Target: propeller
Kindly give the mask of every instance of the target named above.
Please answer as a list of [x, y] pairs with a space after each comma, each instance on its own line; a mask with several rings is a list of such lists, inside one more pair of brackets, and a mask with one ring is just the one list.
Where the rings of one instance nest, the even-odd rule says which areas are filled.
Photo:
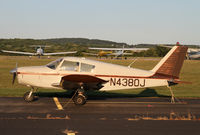
[[17, 62], [16, 64], [16, 68], [11, 70], [10, 73], [13, 74], [12, 86], [14, 84], [16, 76], [17, 76]]

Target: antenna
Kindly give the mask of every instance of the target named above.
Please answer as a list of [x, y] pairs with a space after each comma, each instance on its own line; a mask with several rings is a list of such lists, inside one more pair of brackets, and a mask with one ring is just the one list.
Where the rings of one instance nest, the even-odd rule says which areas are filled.
[[138, 57], [137, 57], [128, 65], [129, 69], [133, 63], [134, 64], [138, 59]]

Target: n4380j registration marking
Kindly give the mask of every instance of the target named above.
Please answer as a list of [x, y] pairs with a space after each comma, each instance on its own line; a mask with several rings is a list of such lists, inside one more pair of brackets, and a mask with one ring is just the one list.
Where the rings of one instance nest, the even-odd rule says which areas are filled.
[[141, 79], [127, 78], [110, 78], [110, 86], [126, 86], [133, 87], [131, 86], [138, 87], [145, 87], [145, 79]]

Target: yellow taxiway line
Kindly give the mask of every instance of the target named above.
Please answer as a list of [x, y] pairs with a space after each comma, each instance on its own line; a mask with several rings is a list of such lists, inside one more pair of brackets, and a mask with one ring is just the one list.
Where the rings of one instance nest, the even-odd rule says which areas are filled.
[[63, 108], [59, 101], [57, 97], [54, 97], [53, 99], [58, 109], [59, 110], [63, 110]]

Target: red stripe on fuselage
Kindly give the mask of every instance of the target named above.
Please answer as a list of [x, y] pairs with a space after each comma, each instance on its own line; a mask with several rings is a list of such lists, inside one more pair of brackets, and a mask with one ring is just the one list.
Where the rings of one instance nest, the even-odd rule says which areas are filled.
[[17, 72], [17, 74], [31, 75], [61, 75], [57, 73], [37, 73], [23, 72]]
[[[161, 76], [163, 77], [159, 76], [160, 77], [153, 76], [156, 74], [154, 74], [150, 76], [129, 76], [115, 75], [94, 75], [92, 76], [101, 77], [107, 77], [122, 78], [132, 78], [147, 79], [163, 79], [161, 80], [165, 79], [164, 80], [168, 79], [172, 79], [170, 77], [166, 76]], [[18, 74], [31, 75], [58, 75], [63, 76], [70, 75], [72, 74], [66, 74], [52, 73], [37, 73], [23, 72], [18, 72]], [[83, 75], [81, 74], [75, 74], [78, 75]]]

